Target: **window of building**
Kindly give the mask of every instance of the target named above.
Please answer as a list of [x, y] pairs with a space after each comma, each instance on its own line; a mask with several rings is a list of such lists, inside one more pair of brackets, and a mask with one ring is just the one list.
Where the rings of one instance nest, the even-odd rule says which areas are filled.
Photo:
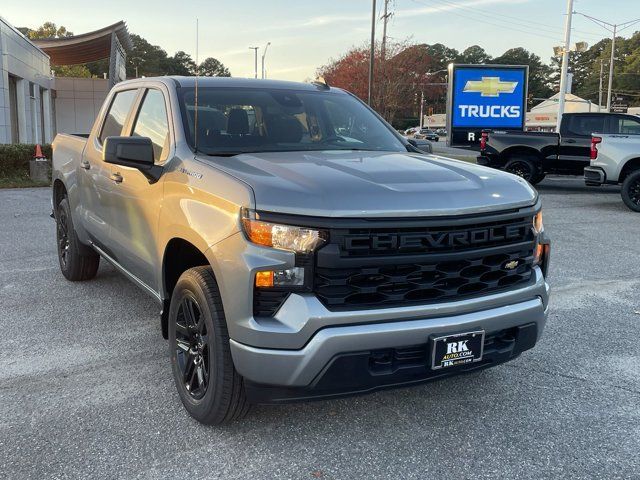
[[153, 145], [154, 155], [154, 160], [161, 163], [165, 161], [169, 153], [169, 143], [170, 139], [169, 135], [167, 113], [164, 97], [161, 91], [153, 89], [149, 89], [146, 94], [138, 114], [133, 131], [133, 136], [147, 137], [151, 139]]
[[17, 99], [17, 78], [11, 75], [8, 76], [9, 92], [9, 105], [10, 115], [11, 137], [11, 143], [19, 143], [19, 124]]
[[138, 90], [127, 90], [116, 93], [108, 112], [99, 138], [101, 144], [108, 136], [121, 136], [123, 133], [124, 124], [127, 118], [129, 112], [137, 95]]

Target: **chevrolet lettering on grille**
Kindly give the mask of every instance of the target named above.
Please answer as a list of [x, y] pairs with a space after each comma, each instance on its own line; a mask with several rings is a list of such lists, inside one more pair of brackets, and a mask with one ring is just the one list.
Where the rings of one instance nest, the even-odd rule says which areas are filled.
[[365, 250], [381, 252], [398, 251], [430, 251], [469, 246], [480, 246], [484, 244], [510, 242], [522, 240], [526, 237], [528, 226], [520, 224], [457, 231], [439, 232], [425, 232], [390, 234], [379, 233], [370, 235], [349, 235], [344, 237], [344, 250], [356, 252]]

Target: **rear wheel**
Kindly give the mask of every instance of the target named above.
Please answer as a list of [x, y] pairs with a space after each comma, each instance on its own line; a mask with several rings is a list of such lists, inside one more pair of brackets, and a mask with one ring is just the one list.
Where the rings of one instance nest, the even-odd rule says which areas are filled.
[[510, 173], [520, 176], [532, 184], [536, 184], [543, 179], [544, 175], [540, 179], [541, 172], [535, 161], [536, 159], [530, 156], [514, 156], [509, 159], [504, 166], [504, 170]]
[[627, 176], [622, 185], [621, 195], [623, 200], [627, 207], [636, 212], [640, 212], [640, 169]]
[[56, 220], [56, 230], [57, 250], [60, 267], [63, 274], [69, 281], [82, 281], [94, 278], [98, 270], [100, 258], [98, 254], [89, 247], [81, 243], [77, 236], [73, 225], [69, 203], [66, 197], [60, 201], [57, 207], [55, 216]]
[[169, 314], [169, 343], [172, 368], [177, 389], [182, 402], [191, 416], [204, 424], [223, 424], [245, 417], [251, 405], [246, 400], [243, 379], [235, 370], [231, 356], [225, 317], [219, 291], [211, 269], [203, 266], [189, 269], [180, 276], [172, 295]]

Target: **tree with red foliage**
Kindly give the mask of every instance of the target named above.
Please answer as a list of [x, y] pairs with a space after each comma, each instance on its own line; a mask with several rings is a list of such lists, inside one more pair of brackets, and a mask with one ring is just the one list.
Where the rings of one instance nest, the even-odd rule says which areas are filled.
[[[423, 90], [426, 98], [438, 99], [438, 103], [444, 105], [444, 96], [447, 90], [442, 87], [427, 85], [436, 82], [443, 81], [444, 76], [438, 77], [427, 74], [439, 66], [440, 57], [433, 57], [427, 45], [408, 45], [404, 43], [393, 43], [386, 46], [385, 60], [383, 62], [379, 46], [375, 50], [375, 62], [372, 106], [390, 123], [402, 118], [417, 117], [420, 109], [420, 94]], [[351, 50], [337, 60], [333, 60], [319, 69], [318, 74], [323, 77], [330, 85], [346, 89], [366, 101], [368, 90], [369, 46], [362, 46]]]

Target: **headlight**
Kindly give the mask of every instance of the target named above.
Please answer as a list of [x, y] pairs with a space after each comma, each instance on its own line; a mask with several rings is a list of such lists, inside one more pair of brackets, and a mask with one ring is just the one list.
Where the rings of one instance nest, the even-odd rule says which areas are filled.
[[264, 246], [301, 253], [310, 253], [325, 243], [328, 236], [327, 232], [303, 227], [278, 224], [261, 221], [257, 212], [244, 208], [241, 211], [242, 227], [248, 239], [253, 243]]
[[550, 245], [547, 240], [545, 240], [543, 220], [542, 217], [542, 211], [539, 211], [534, 217], [532, 226], [536, 240], [535, 249], [534, 247], [533, 266], [539, 265], [543, 271], [543, 275], [547, 275], [548, 264], [550, 252]]
[[540, 235], [544, 230], [543, 220], [542, 215], [542, 210], [541, 210], [534, 216], [533, 221], [533, 226], [534, 232], [536, 235]]

